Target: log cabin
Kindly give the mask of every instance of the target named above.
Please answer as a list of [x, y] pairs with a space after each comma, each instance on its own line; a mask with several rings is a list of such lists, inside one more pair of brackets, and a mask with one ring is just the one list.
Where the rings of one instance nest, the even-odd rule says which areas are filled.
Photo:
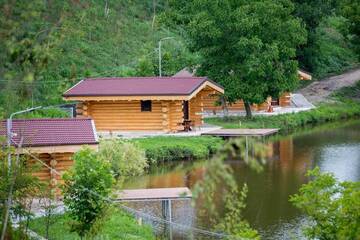
[[[61, 174], [72, 166], [73, 162], [72, 157], [74, 153], [81, 149], [84, 144], [97, 151], [98, 146], [98, 141], [97, 134], [95, 130], [94, 122], [88, 118], [78, 119], [72, 118], [70, 119], [20, 119], [12, 120], [12, 125], [11, 129], [12, 135], [12, 145], [17, 148], [22, 138], [22, 146], [18, 151], [27, 156], [26, 163], [28, 166], [37, 165], [36, 170], [33, 174], [43, 181], [49, 181], [50, 185], [54, 187], [58, 184], [62, 182], [61, 178]], [[0, 136], [6, 137], [7, 127], [6, 121], [0, 121]], [[40, 160], [48, 166], [60, 173], [60, 176], [38, 161]]]
[[169, 133], [189, 130], [199, 127], [203, 124], [203, 100], [209, 92], [216, 94], [223, 94], [224, 90], [221, 86], [210, 80], [205, 77], [128, 77], [126, 78], [91, 78], [82, 80], [63, 94], [64, 99], [70, 101], [77, 101], [77, 117], [90, 117], [94, 120], [98, 132], [110, 133], [139, 131]]
[[[283, 107], [289, 107], [291, 104], [291, 92], [284, 92], [279, 98], [275, 98], [270, 96], [268, 98], [264, 103], [260, 104], [252, 104], [252, 111], [263, 111], [268, 109], [269, 105], [276, 107], [276, 106]], [[215, 115], [219, 112], [223, 111], [224, 107], [218, 104], [219, 100], [219, 95], [209, 90], [203, 99], [204, 108], [203, 108], [207, 115]], [[228, 106], [228, 110], [234, 112], [241, 111], [245, 110], [244, 102], [240, 100]], [[176, 77], [191, 77], [195, 75], [189, 71], [185, 68], [180, 71], [173, 76]], [[300, 80], [311, 80], [313, 76], [301, 70], [298, 70], [298, 75]]]

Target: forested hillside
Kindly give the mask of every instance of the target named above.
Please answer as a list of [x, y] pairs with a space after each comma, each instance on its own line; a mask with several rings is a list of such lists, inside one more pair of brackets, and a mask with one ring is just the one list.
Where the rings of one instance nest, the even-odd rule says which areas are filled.
[[6, 116], [8, 112], [34, 105], [48, 105], [60, 103], [63, 91], [84, 77], [107, 76], [151, 75], [157, 74], [157, 46], [159, 38], [171, 36], [175, 38], [163, 44], [163, 75], [170, 75], [189, 64], [192, 55], [187, 51], [180, 36], [174, 31], [168, 30], [159, 25], [157, 15], [167, 5], [161, 1], [124, 0], [110, 1], [97, 0], [87, 1], [68, 0], [64, 1], [42, 0], [32, 1], [1, 1], [0, 29], [0, 107]]
[[[163, 75], [171, 75], [184, 67], [197, 63], [197, 56], [187, 49], [180, 27], [171, 27], [160, 21], [162, 12], [170, 10], [172, 1], [166, 0], [67, 0], [63, 1], [47, 0], [18, 1], [12, 0], [1, 0], [0, 8], [0, 117], [6, 117], [8, 113], [34, 105], [54, 105], [62, 102], [62, 92], [84, 77], [147, 75], [154, 75], [158, 74], [157, 47], [158, 41], [165, 37], [175, 37], [163, 43]], [[316, 78], [340, 72], [357, 65], [357, 57], [352, 49], [352, 42], [347, 33], [347, 21], [333, 5], [330, 9], [324, 8], [315, 1], [294, 1], [296, 8], [305, 11], [295, 11], [294, 15], [302, 19], [304, 25], [308, 26], [308, 44], [299, 50], [300, 66], [313, 73]], [[315, 24], [308, 19], [315, 19], [311, 14], [316, 14]], [[318, 6], [320, 12], [315, 12]]]

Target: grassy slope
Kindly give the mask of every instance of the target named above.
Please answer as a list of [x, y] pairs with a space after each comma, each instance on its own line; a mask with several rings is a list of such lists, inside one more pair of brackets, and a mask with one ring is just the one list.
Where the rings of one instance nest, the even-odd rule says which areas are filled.
[[[145, 225], [144, 226], [140, 226], [137, 224], [135, 219], [124, 213], [119, 210], [112, 210], [112, 215], [103, 220], [105, 224], [100, 227], [99, 232], [94, 238], [99, 239], [139, 239], [150, 240], [155, 238], [150, 227]], [[49, 240], [60, 240], [64, 239], [71, 240], [76, 240], [80, 239], [76, 233], [70, 231], [70, 226], [67, 224], [72, 220], [66, 215], [55, 215], [53, 219], [55, 223], [51, 226], [49, 234]], [[45, 236], [45, 218], [38, 218], [31, 221], [29, 228], [37, 233], [42, 236]]]
[[[100, 0], [78, 1], [67, 0], [62, 2], [47, 1], [49, 11], [44, 12], [52, 12], [51, 17], [45, 17], [41, 14], [35, 16], [25, 23], [18, 20], [22, 30], [32, 36], [44, 29], [37, 26], [34, 20], [38, 20], [41, 24], [50, 28], [52, 32], [46, 38], [50, 47], [43, 46], [47, 51], [48, 60], [45, 67], [38, 72], [29, 88], [25, 83], [16, 85], [10, 91], [5, 87], [11, 85], [16, 75], [10, 78], [9, 83], [0, 82], [0, 114], [5, 116], [12, 111], [28, 107], [32, 102], [36, 105], [46, 106], [62, 102], [62, 93], [81, 79], [85, 77], [102, 77], [144, 75], [157, 75], [157, 49], [158, 40], [164, 37], [175, 37], [174, 39], [163, 44], [163, 75], [171, 75], [187, 65], [193, 55], [186, 49], [182, 39], [175, 30], [165, 29], [157, 21], [153, 22], [153, 7], [151, 1], [133, 0], [127, 0], [109, 1], [109, 15], [104, 13], [105, 1]], [[12, 6], [15, 12], [31, 12], [31, 4], [20, 3]], [[158, 0], [156, 9], [157, 17], [166, 5], [166, 1]], [[5, 78], [2, 71], [3, 64], [0, 64], [0, 79]], [[15, 34], [14, 39], [23, 37]], [[41, 0], [36, 0], [40, 6]], [[12, 18], [18, 19], [16, 15]]]
[[203, 137], [159, 137], [145, 138], [130, 140], [138, 144], [141, 148], [145, 150], [147, 158], [149, 159], [150, 163], [155, 163], [165, 161], [197, 159], [207, 158], [219, 148], [223, 142], [223, 140], [219, 138], [201, 136]]

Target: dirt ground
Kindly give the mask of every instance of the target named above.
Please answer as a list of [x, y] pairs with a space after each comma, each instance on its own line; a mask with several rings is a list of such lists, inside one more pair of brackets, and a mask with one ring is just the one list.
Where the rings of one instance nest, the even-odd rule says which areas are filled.
[[360, 80], [360, 68], [358, 68], [347, 72], [340, 75], [333, 76], [319, 81], [314, 82], [302, 89], [297, 92], [303, 94], [307, 100], [314, 104], [321, 102], [326, 101], [330, 94], [334, 91], [339, 89], [343, 87], [354, 85], [358, 81]]

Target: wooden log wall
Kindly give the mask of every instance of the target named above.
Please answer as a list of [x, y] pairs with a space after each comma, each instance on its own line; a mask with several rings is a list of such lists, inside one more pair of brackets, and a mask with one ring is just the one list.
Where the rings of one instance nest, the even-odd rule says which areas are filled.
[[[31, 157], [27, 161], [28, 166], [34, 168], [33, 176], [38, 177], [42, 181], [49, 182], [50, 186], [57, 187], [63, 183], [63, 180], [61, 179], [62, 175], [65, 171], [69, 170], [73, 163], [72, 157], [74, 153], [53, 153], [51, 154], [47, 153], [43, 153], [37, 154], [37, 158], [41, 160], [47, 165], [51, 167], [57, 171], [50, 171], [50, 169], [43, 165], [37, 160]], [[61, 174], [60, 175], [56, 173], [57, 172]]]
[[[209, 93], [208, 95], [204, 96], [204, 102], [203, 100], [204, 106], [204, 110], [207, 111], [211, 111], [215, 113], [222, 111], [223, 111], [223, 107], [221, 106], [216, 106], [216, 102], [218, 101], [219, 96]], [[231, 111], [245, 111], [244, 101], [240, 100], [236, 102], [228, 105], [228, 110]], [[290, 98], [290, 93], [284, 93], [279, 99], [279, 103], [281, 107], [285, 107], [290, 106], [291, 99]], [[267, 110], [268, 106], [267, 102], [265, 102], [261, 104], [256, 104], [252, 105], [252, 110], [256, 111], [260, 111]], [[271, 96], [270, 98], [269, 96], [270, 100], [271, 102]]]
[[163, 108], [167, 106], [163, 106], [161, 101], [152, 101], [152, 112], [141, 112], [141, 101], [101, 101], [99, 102], [94, 102], [84, 103], [88, 106], [87, 111], [87, 115], [93, 118], [96, 127], [98, 131], [108, 131], [131, 130], [163, 130], [165, 125], [169, 124], [164, 121], [164, 115]]
[[77, 117], [90, 117], [94, 119], [95, 124], [97, 131], [155, 131], [174, 132], [183, 130], [182, 121], [183, 123], [183, 110], [182, 101], [178, 100], [168, 101], [152, 101], [152, 112], [141, 112], [141, 101], [133, 101], [102, 101], [80, 102], [77, 106]]
[[184, 127], [182, 124], [184, 120], [183, 106], [183, 102], [181, 101], [171, 101], [169, 105], [170, 105], [169, 122], [169, 128], [171, 132], [175, 132], [180, 131], [184, 129]]
[[195, 127], [197, 127], [203, 125], [203, 116], [202, 116], [204, 109], [203, 99], [206, 94], [207, 96], [207, 91], [203, 91], [205, 90], [201, 91], [194, 97], [189, 101], [189, 117]]

